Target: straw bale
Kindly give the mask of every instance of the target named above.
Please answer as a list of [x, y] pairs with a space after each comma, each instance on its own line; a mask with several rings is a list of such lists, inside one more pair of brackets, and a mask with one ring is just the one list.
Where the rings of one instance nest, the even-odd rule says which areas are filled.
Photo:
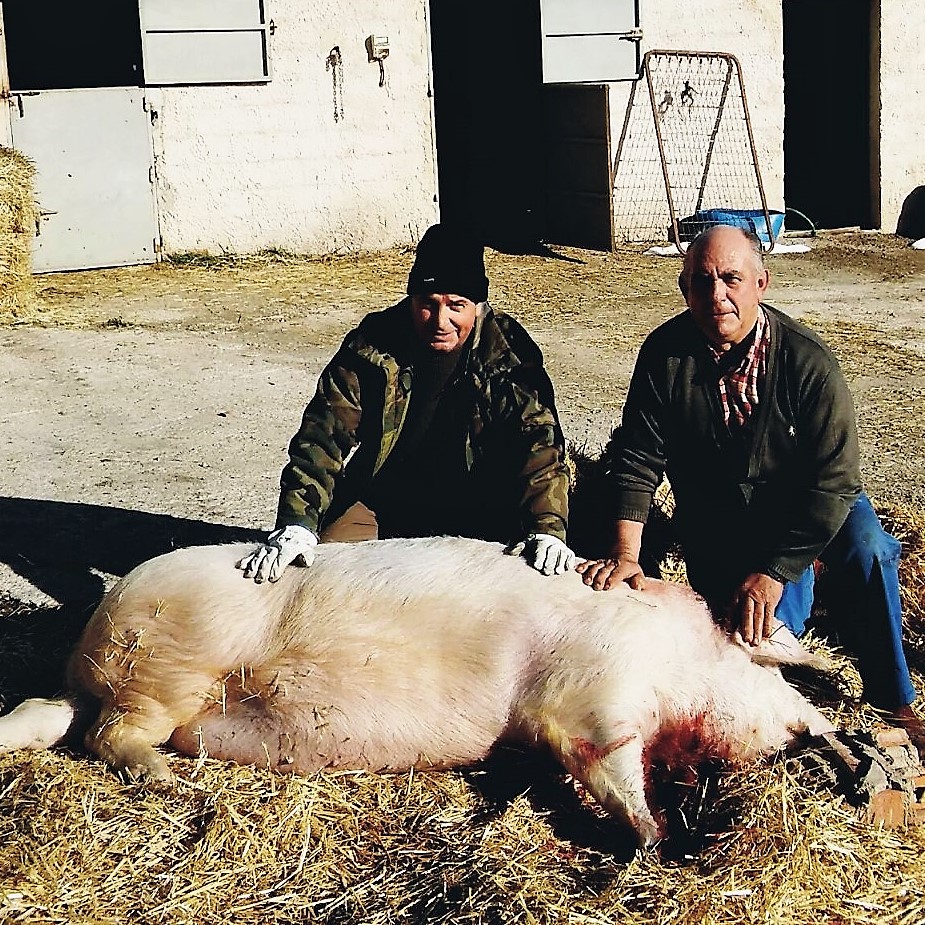
[[27, 158], [17, 151], [0, 146], [0, 323], [14, 320], [29, 312], [34, 307], [35, 291], [31, 266], [31, 251], [38, 211], [33, 188], [34, 166]]

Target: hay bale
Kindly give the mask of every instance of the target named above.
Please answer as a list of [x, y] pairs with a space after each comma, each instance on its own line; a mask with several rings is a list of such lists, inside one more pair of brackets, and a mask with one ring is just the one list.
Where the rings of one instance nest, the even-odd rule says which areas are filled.
[[19, 152], [0, 146], [0, 321], [10, 323], [32, 308], [35, 300], [35, 289], [32, 273], [31, 252], [38, 211], [34, 196], [33, 180], [35, 171], [34, 165]]

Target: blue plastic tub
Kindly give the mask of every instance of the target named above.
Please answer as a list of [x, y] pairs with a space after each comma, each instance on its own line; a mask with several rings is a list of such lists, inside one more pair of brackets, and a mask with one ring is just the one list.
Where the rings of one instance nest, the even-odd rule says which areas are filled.
[[724, 209], [708, 209], [697, 211], [692, 215], [678, 221], [678, 225], [681, 241], [690, 241], [705, 229], [719, 224], [730, 225], [752, 231], [766, 244], [771, 245], [772, 237], [776, 240], [783, 231], [785, 213], [778, 211], [768, 210], [771, 226], [771, 235], [769, 232], [764, 210]]

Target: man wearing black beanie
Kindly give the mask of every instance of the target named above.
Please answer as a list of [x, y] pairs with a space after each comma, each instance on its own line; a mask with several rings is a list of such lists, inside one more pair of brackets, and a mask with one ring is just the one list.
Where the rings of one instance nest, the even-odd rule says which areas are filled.
[[558, 574], [574, 566], [575, 556], [565, 543], [568, 509], [568, 480], [564, 444], [553, 395], [539, 348], [516, 320], [490, 307], [482, 244], [461, 228], [440, 223], [429, 228], [420, 241], [408, 281], [408, 297], [388, 309], [368, 315], [346, 339], [324, 371], [289, 448], [289, 463], [283, 468], [276, 527], [265, 543], [238, 563], [246, 578], [275, 581], [290, 562], [310, 565], [319, 541], [351, 541], [400, 536], [462, 535], [502, 542], [544, 574]]

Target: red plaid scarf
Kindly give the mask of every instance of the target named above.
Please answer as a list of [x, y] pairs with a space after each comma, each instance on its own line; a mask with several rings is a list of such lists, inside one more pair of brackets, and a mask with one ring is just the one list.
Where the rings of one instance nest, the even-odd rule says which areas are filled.
[[[743, 425], [748, 421], [759, 402], [759, 392], [766, 374], [769, 339], [769, 327], [764, 309], [759, 306], [757, 322], [749, 347], [738, 363], [720, 374], [718, 386], [725, 424], [729, 430]], [[718, 350], [711, 344], [710, 349], [720, 368], [726, 353]]]

